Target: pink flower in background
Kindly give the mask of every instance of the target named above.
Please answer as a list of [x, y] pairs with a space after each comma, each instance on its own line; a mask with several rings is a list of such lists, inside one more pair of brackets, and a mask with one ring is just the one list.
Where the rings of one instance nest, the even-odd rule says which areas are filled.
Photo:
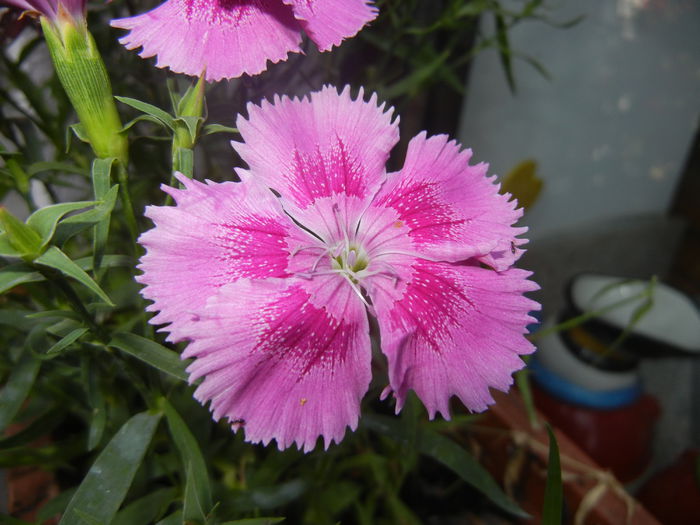
[[55, 22], [57, 19], [60, 11], [63, 10], [77, 20], [84, 19], [85, 13], [86, 0], [1, 0], [0, 4], [4, 4], [16, 7], [27, 12], [44, 16]]
[[362, 27], [376, 17], [377, 11], [369, 0], [168, 0], [158, 7], [142, 15], [114, 20], [112, 26], [131, 31], [119, 40], [129, 49], [143, 48], [140, 55], [145, 58], [157, 55], [157, 67], [168, 67], [175, 72], [198, 76], [206, 69], [206, 80], [211, 81], [238, 77], [245, 73], [253, 75], [266, 70], [268, 60], [274, 63], [286, 59], [289, 52], [300, 52], [302, 30], [314, 41], [321, 51], [327, 51], [347, 38], [354, 36]]
[[266, 443], [275, 438], [280, 449], [295, 444], [310, 451], [322, 435], [326, 446], [357, 426], [361, 402], [371, 379], [371, 356], [368, 313], [378, 320], [382, 351], [389, 360], [389, 385], [384, 394], [394, 392], [397, 413], [413, 388], [433, 418], [437, 412], [449, 418], [449, 399], [454, 394], [472, 411], [482, 411], [493, 401], [488, 388], [508, 389], [512, 372], [524, 366], [519, 356], [534, 350], [523, 334], [533, 320], [527, 313], [540, 307], [522, 294], [536, 289], [527, 272], [510, 267], [520, 257], [523, 228], [512, 227], [522, 213], [487, 173], [486, 164], [468, 165], [472, 153], [444, 136], [427, 137], [423, 132], [411, 140], [402, 170], [386, 174], [385, 163], [399, 136], [397, 123], [373, 95], [368, 102], [328, 87], [306, 99], [275, 98], [274, 102], [248, 106], [249, 117], [236, 122], [245, 142], [233, 144], [250, 170], [237, 169], [241, 183], [202, 183], [179, 177], [185, 189], [163, 188], [176, 199], [175, 207], [148, 207], [147, 214], [157, 225], [139, 239], [147, 251], [140, 264], [143, 295], [154, 302], [148, 309], [159, 312], [151, 322], [169, 323], [170, 341], [190, 340], [182, 358], [195, 358], [188, 368], [191, 383], [202, 379], [194, 394], [198, 401], [211, 403], [214, 419], [228, 418], [234, 429], [243, 428], [248, 441]]

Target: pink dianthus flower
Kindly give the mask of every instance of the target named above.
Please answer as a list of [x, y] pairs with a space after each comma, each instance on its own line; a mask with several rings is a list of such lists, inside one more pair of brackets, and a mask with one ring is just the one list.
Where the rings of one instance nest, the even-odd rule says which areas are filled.
[[245, 73], [253, 75], [266, 70], [268, 60], [274, 63], [286, 59], [289, 52], [300, 52], [302, 30], [314, 41], [321, 51], [326, 51], [341, 43], [343, 39], [354, 36], [366, 24], [376, 17], [377, 11], [369, 0], [168, 0], [158, 7], [144, 14], [112, 21], [112, 26], [131, 31], [119, 40], [129, 49], [143, 48], [140, 55], [145, 58], [157, 55], [157, 67], [168, 67], [175, 72], [198, 76], [206, 70], [206, 80], [211, 81], [238, 77]]
[[508, 195], [501, 195], [485, 164], [469, 165], [471, 153], [443, 135], [428, 138], [423, 132], [411, 140], [402, 170], [386, 174], [385, 163], [398, 138], [398, 124], [373, 95], [368, 102], [328, 87], [304, 99], [275, 98], [274, 102], [248, 106], [248, 120], [239, 116], [237, 125], [245, 142], [232, 144], [250, 168], [236, 170], [242, 182], [202, 183], [179, 176], [185, 189], [162, 188], [176, 200], [176, 207], [148, 207], [146, 214], [157, 225], [139, 238], [147, 251], [140, 264], [143, 295], [154, 302], [148, 309], [158, 311], [151, 323], [169, 323], [170, 341], [190, 340], [182, 358], [195, 358], [188, 368], [190, 382], [199, 382], [194, 396], [203, 403], [210, 402], [214, 419], [228, 418], [234, 430], [244, 428], [247, 441], [267, 443], [276, 438], [280, 449], [295, 444], [310, 451], [322, 435], [326, 446], [357, 426], [361, 401], [372, 377], [368, 313], [376, 318], [389, 368], [389, 385], [383, 395], [394, 394], [398, 413], [410, 388], [417, 392], [432, 419], [437, 412], [449, 418], [449, 399], [455, 394], [471, 411], [482, 411], [493, 401], [488, 388], [508, 389], [512, 372], [524, 366], [519, 356], [534, 350], [524, 335], [538, 304], [522, 295], [537, 288], [525, 270], [512, 268], [525, 241], [517, 237], [527, 229], [512, 226], [522, 214]]

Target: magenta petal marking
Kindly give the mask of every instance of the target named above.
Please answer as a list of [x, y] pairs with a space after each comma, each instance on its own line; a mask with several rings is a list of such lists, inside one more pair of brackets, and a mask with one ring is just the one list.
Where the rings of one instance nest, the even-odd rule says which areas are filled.
[[286, 4], [291, 5], [295, 16], [305, 31], [316, 44], [321, 51], [328, 51], [334, 46], [340, 45], [343, 39], [351, 37], [358, 33], [364, 25], [375, 19], [378, 12], [371, 2], [364, 0], [282, 0]]
[[368, 324], [364, 308], [348, 286], [339, 286], [324, 307], [313, 306], [309, 293], [289, 279], [260, 281], [241, 279], [222, 288], [212, 300], [199, 320], [188, 325], [188, 337], [193, 340], [183, 356], [196, 358], [188, 368], [191, 382], [203, 378], [194, 395], [203, 403], [210, 401], [214, 419], [228, 418], [234, 430], [243, 428], [247, 441], [267, 444], [274, 439], [281, 450], [294, 444], [306, 451], [314, 449], [318, 436], [323, 436], [326, 447], [342, 439], [348, 426], [353, 430], [357, 427], [361, 399], [367, 391], [371, 375]]
[[260, 189], [253, 183], [200, 183], [181, 176], [179, 180], [187, 186], [185, 190], [163, 187], [176, 199], [177, 207], [147, 207], [146, 215], [154, 221], [155, 227], [141, 236], [139, 241], [147, 250], [138, 268], [144, 272], [137, 280], [147, 286], [141, 291], [144, 297], [155, 302], [147, 309], [161, 312], [150, 321], [154, 324], [170, 323], [171, 340], [180, 340], [179, 330], [190, 321], [192, 314], [203, 309], [208, 298], [222, 286], [239, 278], [266, 279], [273, 277], [285, 277], [290, 249], [287, 243], [292, 243], [298, 229], [283, 213], [277, 200], [269, 191]]
[[157, 55], [156, 67], [167, 67], [175, 72], [198, 76], [206, 70], [206, 80], [211, 81], [238, 77], [245, 73], [253, 75], [266, 70], [268, 60], [274, 63], [286, 59], [289, 52], [300, 52], [301, 35], [299, 23], [295, 20], [291, 9], [279, 0], [169, 0], [143, 15], [113, 20], [110, 25], [131, 31], [119, 40], [129, 49], [143, 48], [140, 55], [145, 58]]
[[505, 390], [512, 384], [511, 374], [524, 365], [518, 355], [530, 353], [535, 349], [524, 336], [527, 325], [535, 321], [528, 312], [539, 309], [539, 305], [521, 294], [537, 289], [537, 285], [527, 279], [529, 272], [513, 269], [500, 273], [478, 267], [416, 261], [404, 273], [412, 272], [411, 280], [399, 292], [378, 279], [374, 284], [372, 298], [379, 324], [383, 350], [389, 361], [390, 384], [397, 401], [397, 412], [401, 409], [409, 389], [413, 389], [425, 405], [431, 418], [438, 412], [449, 419], [449, 398], [455, 394], [471, 411], [483, 411], [493, 401], [489, 387]]
[[455, 262], [474, 257], [500, 271], [510, 267], [523, 251], [517, 247], [526, 241], [516, 238], [527, 229], [512, 227], [522, 214], [515, 200], [510, 200], [510, 195], [500, 195], [493, 178], [486, 177], [487, 164], [469, 165], [471, 150], [460, 151], [460, 146], [443, 135], [427, 138], [423, 132], [410, 141], [404, 166], [399, 172], [389, 174], [388, 179], [375, 201], [375, 205], [392, 207], [398, 211], [400, 218], [411, 230], [409, 234], [419, 253], [433, 259]]
[[378, 106], [376, 94], [367, 103], [363, 99], [363, 90], [354, 101], [348, 87], [339, 94], [334, 87], [327, 86], [303, 99], [275, 98], [274, 104], [264, 100], [260, 106], [248, 104], [249, 119], [238, 117], [237, 126], [245, 142], [232, 144], [258, 179], [281, 193], [286, 208], [291, 212], [309, 207], [318, 198], [341, 194], [367, 199], [377, 191], [385, 176], [385, 165], [391, 149], [398, 140], [398, 119], [392, 122], [392, 110], [384, 111], [384, 105]]

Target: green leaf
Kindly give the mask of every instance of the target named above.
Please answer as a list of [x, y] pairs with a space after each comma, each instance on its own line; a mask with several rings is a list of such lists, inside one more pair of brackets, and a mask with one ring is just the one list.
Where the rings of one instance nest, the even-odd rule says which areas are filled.
[[134, 525], [154, 523], [171, 502], [177, 497], [177, 491], [173, 488], [163, 488], [139, 499], [131, 503], [118, 513], [110, 525]]
[[181, 509], [164, 518], [155, 525], [183, 525], [182, 513]]
[[562, 515], [563, 492], [561, 476], [560, 459], [558, 445], [554, 434], [550, 426], [547, 423], [547, 429], [549, 437], [549, 456], [547, 472], [542, 519], [542, 525], [561, 525]]
[[176, 122], [180, 122], [184, 123], [188, 131], [191, 145], [196, 142], [199, 129], [200, 125], [204, 120], [204, 118], [200, 116], [181, 116], [176, 119]]
[[88, 524], [91, 520], [108, 525], [114, 518], [124, 499], [149, 445], [162, 414], [151, 414], [144, 412], [134, 416], [125, 423], [98, 456], [70, 502], [61, 520], [59, 525], [75, 525]]
[[94, 282], [90, 276], [86, 273], [58, 248], [52, 245], [44, 254], [37, 258], [34, 262], [48, 267], [56, 269], [68, 276], [78, 281], [92, 291], [107, 303], [112, 306], [114, 305], [104, 291]]
[[164, 124], [163, 121], [157, 118], [150, 115], [141, 115], [133, 119], [123, 126], [121, 130], [123, 132], [127, 131], [137, 123], [142, 121], [146, 121], [154, 123], [167, 129], [167, 125]]
[[183, 381], [187, 381], [188, 376], [185, 370], [187, 363], [182, 361], [177, 353], [149, 339], [133, 334], [124, 332], [115, 334], [109, 345], [123, 351], [156, 368], [163, 372]]
[[50, 347], [47, 351], [47, 355], [51, 355], [60, 353], [63, 350], [68, 347], [76, 341], [83, 335], [88, 332], [88, 328], [79, 328], [72, 331], [62, 338], [56, 343]]
[[99, 203], [98, 201], [86, 201], [82, 202], [77, 202], [63, 203], [47, 206], [36, 211], [27, 219], [26, 224], [35, 230], [40, 236], [42, 241], [41, 248], [43, 248], [50, 240], [60, 219], [68, 213], [89, 207]]
[[75, 488], [71, 488], [62, 492], [43, 506], [36, 515], [36, 522], [43, 523], [53, 517], [64, 512], [70, 500], [73, 496], [77, 489]]
[[75, 235], [89, 228], [98, 224], [102, 221], [108, 219], [115, 205], [118, 194], [119, 186], [115, 184], [104, 196], [103, 201], [91, 210], [74, 215], [63, 220], [58, 224], [53, 239], [55, 245], [62, 245], [69, 239]]
[[496, 37], [498, 44], [498, 49], [499, 55], [511, 93], [516, 94], [516, 87], [512, 64], [511, 53], [508, 37], [508, 28], [504, 18], [501, 14], [495, 12], [496, 26]]
[[82, 175], [86, 175], [86, 170], [83, 168], [70, 163], [53, 161], [51, 162], [42, 162], [44, 161], [31, 164], [27, 169], [27, 173], [31, 176], [33, 176], [46, 171], [57, 171]]
[[[42, 244], [42, 240], [39, 234], [32, 228], [15, 217], [8, 211], [4, 207], [0, 206], [0, 223], [6, 235], [9, 246], [22, 256], [29, 255], [33, 257], [40, 252]], [[0, 244], [0, 249], [2, 248], [2, 244]]]
[[186, 424], [171, 404], [164, 398], [160, 398], [166, 416], [171, 436], [180, 454], [186, 475], [185, 494], [183, 513], [183, 519], [204, 522], [213, 507], [211, 490], [206, 463], [197, 441]]
[[[110, 189], [112, 168], [117, 158], [108, 158], [106, 159], [94, 159], [92, 167], [92, 178], [94, 193], [96, 199], [104, 199]], [[104, 255], [109, 231], [110, 219], [112, 204], [105, 216], [95, 225], [93, 244], [93, 267], [96, 274], [99, 275], [102, 259]], [[113, 199], [116, 199], [117, 191], [115, 188]]]
[[273, 525], [276, 523], [282, 523], [284, 520], [284, 518], [248, 518], [243, 520], [229, 521], [223, 523], [220, 525]]
[[10, 241], [7, 233], [0, 233], [0, 256], [9, 257], [19, 257], [22, 255], [20, 251], [15, 248]]
[[80, 141], [89, 144], [90, 140], [85, 129], [83, 125], [79, 123], [77, 123], [68, 127]]
[[127, 97], [116, 96], [115, 98], [119, 101], [136, 109], [157, 119], [172, 130], [175, 131], [176, 126], [175, 119], [167, 112], [151, 104]]
[[44, 279], [44, 277], [32, 267], [24, 263], [20, 262], [3, 267], [0, 271], [0, 294], [21, 284], [40, 281]]
[[[22, 262], [11, 264], [0, 269], [0, 294], [20, 284], [45, 281], [45, 277], [31, 266]], [[133, 266], [134, 262], [131, 257], [122, 255], [109, 255], [104, 257], [102, 264], [103, 267], [128, 267]], [[50, 310], [31, 314], [27, 317], [36, 318], [63, 316], [69, 316], [73, 315], [77, 319], [77, 315], [70, 311], [54, 311]], [[93, 269], [93, 257], [85, 257], [74, 261], [82, 270], [88, 271]]]
[[237, 128], [233, 127], [226, 126], [219, 124], [209, 124], [204, 127], [203, 135], [209, 135], [219, 133], [227, 133], [238, 134], [239, 132]]
[[[434, 459], [451, 470], [465, 481], [481, 492], [502, 509], [516, 516], [527, 517], [526, 513], [510, 500], [490, 475], [469, 453], [453, 441], [441, 435], [419, 426], [416, 431], [414, 447], [421, 453]], [[409, 444], [409, 438], [406, 434], [404, 425], [400, 419], [370, 414], [362, 416], [362, 424], [374, 432], [385, 435], [402, 444]]]
[[279, 483], [273, 486], [265, 487], [259, 487], [250, 490], [242, 491], [233, 497], [232, 503], [235, 508], [243, 512], [251, 511], [255, 509], [260, 509], [264, 510], [280, 507], [289, 503], [300, 497], [309, 488], [307, 482], [303, 479], [293, 479], [288, 481]]
[[12, 370], [6, 383], [0, 394], [0, 433], [2, 433], [11, 422], [23, 404], [33, 385], [40, 367], [41, 361], [37, 359], [28, 351], [24, 351], [17, 364], [13, 366]]

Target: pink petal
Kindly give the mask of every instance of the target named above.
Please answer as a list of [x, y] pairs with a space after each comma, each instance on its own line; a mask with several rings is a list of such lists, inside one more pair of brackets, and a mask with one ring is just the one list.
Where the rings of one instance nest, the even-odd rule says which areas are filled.
[[337, 278], [324, 284], [331, 289], [319, 291], [324, 298], [324, 306], [318, 306], [310, 293], [292, 279], [272, 279], [265, 281], [242, 279], [226, 286], [211, 300], [202, 316], [188, 326], [188, 337], [192, 340], [182, 357], [195, 359], [188, 369], [191, 382], [203, 378], [194, 395], [202, 403], [210, 401], [214, 419], [228, 418], [234, 430], [243, 427], [247, 441], [267, 444], [275, 438], [280, 450], [295, 444], [306, 451], [313, 450], [319, 436], [323, 436], [326, 449], [332, 441], [340, 442], [348, 426], [353, 430], [357, 427], [361, 399], [368, 389], [371, 374], [369, 330], [365, 308], [344, 280]]
[[[409, 389], [413, 389], [425, 405], [431, 418], [438, 412], [449, 418], [449, 398], [455, 394], [471, 411], [482, 411], [493, 401], [488, 388], [507, 390], [512, 383], [511, 374], [524, 365], [518, 355], [531, 353], [535, 349], [525, 338], [526, 326], [535, 320], [527, 314], [540, 308], [538, 304], [522, 295], [538, 286], [527, 279], [529, 272], [513, 269], [500, 273], [475, 266], [465, 266], [414, 260], [410, 267], [402, 266], [402, 274], [410, 279], [395, 288], [387, 279], [373, 278], [369, 290], [379, 324], [383, 351], [388, 358], [390, 387], [397, 399], [397, 412], [401, 409]], [[405, 264], [396, 260], [395, 266]]]
[[139, 268], [144, 273], [136, 279], [146, 285], [141, 294], [154, 302], [147, 310], [161, 312], [150, 321], [154, 324], [173, 323], [169, 328], [171, 340], [180, 340], [179, 329], [190, 321], [192, 314], [203, 309], [207, 300], [223, 285], [241, 278], [262, 279], [287, 276], [288, 258], [299, 230], [283, 213], [277, 199], [268, 190], [262, 190], [252, 181], [241, 183], [200, 183], [181, 176], [180, 180], [186, 185], [186, 189], [162, 188], [175, 198], [178, 206], [168, 207], [149, 206], [145, 214], [155, 222], [155, 227], [141, 236], [139, 241], [148, 251], [140, 260]]
[[295, 16], [307, 34], [317, 45], [321, 51], [328, 51], [335, 45], [340, 45], [343, 39], [351, 37], [358, 33], [363, 26], [376, 18], [378, 11], [368, 0], [282, 0], [286, 4], [291, 5]]
[[363, 99], [363, 90], [354, 101], [347, 86], [339, 95], [334, 87], [327, 86], [304, 99], [275, 98], [274, 105], [264, 100], [260, 106], [248, 105], [249, 119], [238, 117], [237, 126], [245, 142], [232, 144], [257, 178], [280, 193], [286, 208], [292, 214], [311, 205], [319, 198], [342, 195], [367, 199], [377, 191], [385, 176], [385, 165], [392, 147], [398, 140], [398, 121], [391, 122], [392, 110], [384, 111], [384, 106], [378, 106], [376, 94], [367, 103]]
[[300, 52], [301, 35], [299, 23], [295, 20], [291, 9], [279, 0], [169, 0], [143, 15], [113, 20], [111, 26], [132, 31], [119, 40], [129, 49], [143, 48], [140, 55], [145, 58], [157, 55], [156, 67], [167, 67], [175, 72], [198, 76], [206, 69], [206, 80], [211, 81], [238, 77], [245, 73], [253, 75], [266, 70], [268, 60], [274, 63], [286, 59], [289, 52]]
[[426, 138], [424, 131], [410, 141], [403, 169], [388, 175], [388, 180], [373, 203], [377, 206], [388, 206], [398, 211], [399, 217], [411, 230], [409, 234], [418, 252], [430, 258], [451, 262], [455, 262], [474, 257], [500, 271], [510, 267], [520, 256], [523, 251], [517, 247], [527, 241], [516, 238], [527, 229], [512, 227], [522, 214], [522, 210], [516, 209], [517, 203], [508, 195], [500, 195], [494, 177], [487, 177], [487, 164], [469, 165], [471, 150], [460, 151], [460, 146], [443, 135]]

